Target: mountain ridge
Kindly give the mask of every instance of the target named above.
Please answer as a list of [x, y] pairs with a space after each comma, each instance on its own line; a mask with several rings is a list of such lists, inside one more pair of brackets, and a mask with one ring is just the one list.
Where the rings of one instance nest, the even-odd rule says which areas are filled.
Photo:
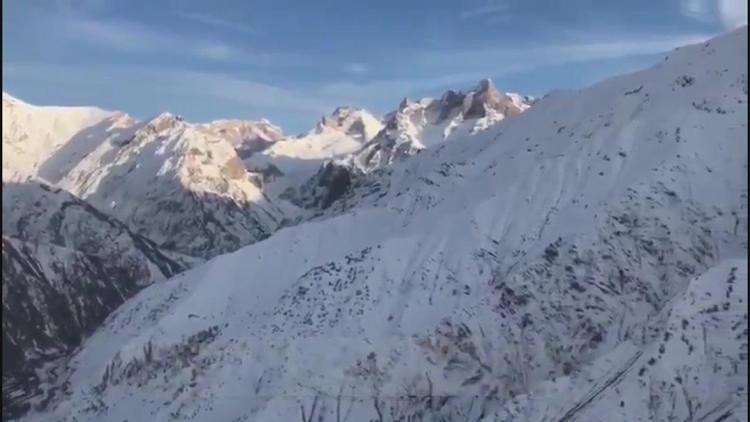
[[667, 60], [648, 69], [610, 79], [582, 90], [548, 96], [517, 116], [370, 171], [316, 217], [143, 290], [117, 310], [71, 360], [64, 376], [71, 388], [25, 418], [30, 421], [121, 419], [244, 420], [333, 419], [378, 420], [387, 415], [400, 420], [600, 420], [604, 413], [612, 421], [701, 419], [714, 415], [728, 421], [741, 421], [747, 408], [747, 142], [747, 26], [714, 39], [671, 52]]

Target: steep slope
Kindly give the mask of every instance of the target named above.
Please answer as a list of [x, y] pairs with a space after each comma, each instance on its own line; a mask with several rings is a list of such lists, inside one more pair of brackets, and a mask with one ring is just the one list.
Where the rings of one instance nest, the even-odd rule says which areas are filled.
[[237, 120], [219, 120], [199, 126], [218, 137], [222, 137], [230, 142], [242, 160], [244, 160], [278, 142], [285, 138], [282, 129], [267, 120], [256, 121], [258, 122]]
[[443, 144], [363, 178], [319, 220], [280, 230], [273, 236], [147, 289], [122, 306], [70, 362], [69, 390], [26, 421], [130, 420], [276, 421], [283, 420], [501, 420], [621, 421], [644, 420], [744, 420], [747, 407], [747, 27], [703, 43], [679, 49], [654, 68], [602, 82], [582, 91], [551, 94], [525, 113], [455, 142]]
[[49, 244], [76, 250], [85, 254], [103, 256], [111, 260], [123, 259], [146, 262], [153, 272], [168, 277], [179, 272], [196, 261], [192, 259], [159, 250], [152, 241], [134, 233], [125, 224], [93, 207], [93, 206], [63, 190], [49, 186], [43, 183], [29, 181], [21, 183], [5, 182], [2, 188], [2, 235], [32, 242]]
[[359, 170], [367, 171], [384, 166], [427, 147], [433, 146], [446, 140], [464, 137], [468, 134], [476, 133], [507, 117], [521, 113], [531, 105], [532, 99], [514, 94], [499, 93], [490, 79], [484, 79], [474, 88], [465, 93], [452, 91], [448, 91], [438, 100], [426, 98], [413, 102], [405, 98], [396, 110], [385, 117], [385, 128], [381, 131], [352, 159]]
[[90, 107], [62, 107], [34, 106], [21, 101], [3, 92], [3, 130], [3, 164], [3, 181], [20, 181], [37, 176], [40, 170], [44, 173], [55, 173], [49, 169], [41, 168], [51, 156], [57, 155], [61, 165], [81, 158], [102, 139], [106, 136], [107, 129], [117, 120], [122, 118], [121, 114]]
[[44, 107], [27, 104], [3, 93], [3, 181], [43, 180], [85, 199], [97, 208], [119, 219], [139, 233], [155, 240], [162, 246], [182, 254], [202, 258], [228, 252], [267, 236], [276, 229], [283, 215], [261, 191], [262, 175], [247, 172], [238, 154], [250, 154], [252, 150], [266, 148], [283, 137], [280, 129], [267, 122], [218, 121], [202, 125], [189, 124], [167, 113], [139, 123], [125, 114], [84, 107]]
[[155, 240], [161, 247], [194, 257], [210, 257], [235, 250], [240, 247], [266, 237], [276, 229], [281, 219], [281, 211], [274, 206], [245, 167], [229, 141], [224, 138], [215, 136], [203, 127], [186, 123], [178, 116], [165, 113], [132, 129], [130, 137], [119, 137], [118, 142], [103, 142], [60, 181], [59, 185], [121, 220], [134, 230]]
[[461, 139], [484, 130], [507, 117], [519, 114], [529, 108], [534, 101], [531, 97], [500, 93], [490, 79], [484, 79], [474, 88], [465, 92], [447, 91], [439, 100], [424, 98], [416, 102], [404, 99], [395, 111], [385, 116], [385, 127], [354, 153], [325, 162], [312, 177], [295, 185], [283, 196], [299, 207], [316, 210], [327, 208], [333, 200], [337, 199], [362, 175], [382, 168], [418, 153], [426, 148], [456, 139]]
[[382, 129], [382, 123], [367, 110], [348, 107], [339, 107], [329, 115], [322, 118], [307, 134], [277, 142], [270, 147], [246, 161], [248, 168], [266, 174], [267, 189], [273, 194], [278, 195], [290, 187], [299, 186], [315, 174], [326, 161], [344, 158], [358, 151]]
[[3, 183], [3, 212], [2, 280], [3, 288], [3, 419], [22, 412], [34, 402], [44, 400], [47, 383], [55, 379], [55, 362], [67, 357], [111, 312], [141, 289], [155, 282], [164, 280], [184, 270], [187, 266], [167, 256], [151, 241], [130, 232], [125, 225], [66, 192], [37, 183]]

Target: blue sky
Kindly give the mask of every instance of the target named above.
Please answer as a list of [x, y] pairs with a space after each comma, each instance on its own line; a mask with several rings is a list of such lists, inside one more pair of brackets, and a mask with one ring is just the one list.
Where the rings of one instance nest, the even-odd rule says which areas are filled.
[[747, 21], [746, 0], [462, 0], [334, 0], [3, 0], [3, 90], [32, 104], [89, 105], [125, 111], [141, 119], [168, 110], [195, 122], [220, 118], [269, 119], [293, 134], [310, 128], [319, 117], [339, 105], [362, 106], [378, 114], [392, 110], [402, 97], [439, 96], [446, 88], [467, 89], [484, 77], [491, 77], [500, 90], [539, 96], [553, 89], [580, 88], [609, 76], [649, 66], [665, 51], [683, 44], [699, 41]]

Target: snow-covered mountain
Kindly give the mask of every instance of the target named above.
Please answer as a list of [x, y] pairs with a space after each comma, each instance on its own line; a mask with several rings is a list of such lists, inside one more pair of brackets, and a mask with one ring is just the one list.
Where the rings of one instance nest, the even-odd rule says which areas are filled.
[[249, 169], [264, 174], [269, 192], [277, 196], [290, 188], [296, 188], [312, 177], [325, 162], [349, 157], [357, 152], [383, 128], [381, 121], [363, 108], [339, 107], [329, 115], [322, 118], [311, 131], [298, 137], [285, 139], [277, 142], [260, 153], [249, 158], [246, 162]]
[[364, 109], [348, 107], [338, 107], [328, 116], [323, 117], [309, 134], [321, 134], [331, 130], [343, 133], [361, 141], [365, 142], [373, 138], [384, 127], [380, 120]]
[[60, 181], [59, 185], [123, 221], [137, 232], [148, 236], [165, 248], [195, 257], [210, 257], [235, 250], [240, 247], [266, 237], [276, 230], [281, 220], [281, 212], [269, 199], [247, 171], [229, 140], [214, 135], [212, 131], [183, 121], [179, 116], [164, 113], [134, 128], [130, 136], [120, 138], [114, 142], [104, 142], [82, 160]]
[[281, 131], [267, 122], [218, 121], [207, 125], [190, 124], [167, 112], [141, 123], [124, 114], [91, 108], [32, 106], [5, 94], [3, 100], [3, 181], [15, 181], [39, 179], [68, 191], [122, 221], [135, 231], [156, 241], [164, 248], [195, 257], [209, 257], [228, 252], [267, 236], [277, 229], [283, 214], [262, 191], [260, 175], [247, 172], [239, 155], [263, 142], [270, 144], [281, 138]]
[[250, 157], [257, 152], [264, 150], [285, 137], [282, 129], [267, 120], [263, 119], [259, 121], [229, 120], [219, 120], [200, 126], [214, 135], [228, 140], [237, 152], [240, 158], [244, 160]]
[[448, 91], [439, 99], [424, 98], [413, 103], [407, 97], [401, 102], [396, 110], [385, 117], [385, 128], [376, 135], [353, 159], [353, 163], [360, 169], [366, 171], [384, 166], [427, 147], [434, 146], [449, 139], [459, 139], [483, 130], [509, 116], [516, 115], [529, 108], [533, 99], [515, 94], [500, 93], [490, 79], [484, 79], [474, 88], [466, 92]]
[[[115, 121], [121, 118], [120, 114], [91, 107], [59, 107], [30, 105], [3, 92], [2, 105], [3, 137], [2, 146], [3, 150], [2, 177], [3, 181], [19, 181], [35, 177], [40, 173], [47, 175], [52, 173], [45, 164], [54, 156], [60, 165], [79, 158], [76, 153], [85, 154], [85, 150], [92, 147], [92, 142], [97, 143], [101, 141], [100, 136], [92, 137], [91, 132], [83, 130], [97, 125], [103, 133], [110, 124], [110, 120]], [[66, 144], [76, 145], [75, 151], [68, 148]]]
[[[67, 192], [38, 182], [5, 182], [2, 188], [2, 235], [32, 242], [49, 244], [77, 250], [89, 255], [105, 256], [112, 260], [123, 259], [150, 262], [151, 272], [167, 276], [171, 276], [197, 261], [170, 252], [166, 253], [155, 248], [152, 241], [132, 232], [127, 225]], [[138, 259], [129, 257], [129, 253], [139, 255]]]
[[3, 419], [21, 412], [33, 403], [45, 400], [46, 383], [55, 379], [55, 372], [43, 370], [66, 357], [115, 309], [142, 288], [175, 275], [192, 263], [164, 253], [150, 240], [131, 232], [125, 225], [66, 192], [36, 182], [5, 182], [2, 188], [3, 220], [2, 270], [3, 290]]
[[430, 148], [407, 160], [375, 159], [391, 165], [360, 178], [316, 220], [275, 232], [273, 236], [145, 289], [127, 302], [90, 338], [61, 375], [65, 388], [23, 420], [33, 421], [166, 420], [287, 421], [448, 420], [517, 421], [747, 420], [747, 26], [703, 43], [679, 48], [651, 69], [610, 79], [581, 91], [552, 93], [522, 114]]
[[466, 92], [446, 91], [439, 100], [424, 98], [414, 102], [405, 97], [396, 110], [386, 115], [382, 129], [359, 148], [351, 153], [327, 161], [317, 168], [313, 176], [291, 185], [282, 197], [302, 208], [324, 209], [347, 190], [361, 176], [416, 154], [428, 147], [434, 147], [441, 143], [466, 137], [482, 131], [507, 117], [516, 115], [528, 109], [535, 99], [510, 93], [500, 93], [489, 78], [479, 82], [476, 87]]

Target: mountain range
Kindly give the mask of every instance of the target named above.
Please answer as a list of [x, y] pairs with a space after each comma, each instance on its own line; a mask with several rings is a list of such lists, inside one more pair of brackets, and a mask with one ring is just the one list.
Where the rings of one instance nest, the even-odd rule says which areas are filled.
[[448, 91], [439, 99], [404, 100], [382, 119], [362, 109], [341, 106], [302, 136], [291, 137], [269, 122], [221, 121], [196, 125], [168, 112], [141, 122], [123, 113], [84, 108], [34, 106], [3, 93], [3, 348], [13, 358], [3, 368], [3, 416], [30, 421], [169, 420], [277, 421], [281, 420], [360, 421], [550, 420], [571, 421], [700, 420], [745, 421], [747, 397], [747, 26], [699, 44], [679, 48], [648, 69], [612, 78], [578, 91], [555, 91], [539, 99], [499, 92], [489, 79], [464, 92]]

